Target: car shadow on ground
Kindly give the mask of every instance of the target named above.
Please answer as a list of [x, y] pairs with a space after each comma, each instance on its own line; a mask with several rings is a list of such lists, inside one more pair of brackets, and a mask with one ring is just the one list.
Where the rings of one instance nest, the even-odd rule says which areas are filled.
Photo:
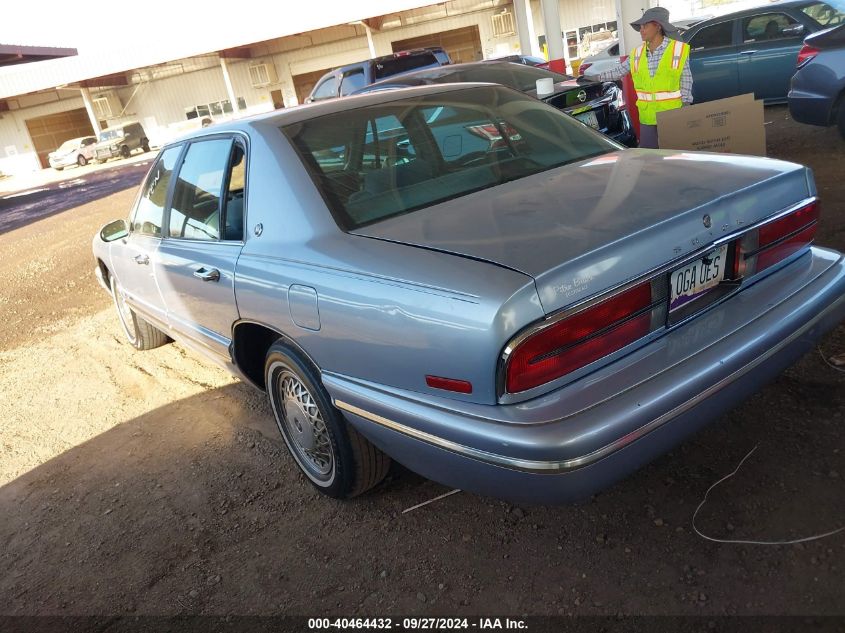
[[[449, 490], [397, 467], [376, 490], [350, 502], [321, 497], [296, 470], [283, 445], [263, 396], [240, 382], [181, 400], [126, 422], [36, 468], [0, 489], [0, 541], [5, 572], [0, 579], [0, 601], [6, 614], [239, 614], [540, 613], [835, 613], [841, 606], [841, 538], [787, 548], [729, 547], [703, 541], [690, 530], [690, 516], [711, 483], [731, 471], [756, 442], [763, 446], [738, 477], [725, 484], [702, 516], [701, 528], [721, 537], [789, 537], [827, 530], [842, 522], [840, 473], [845, 465], [837, 443], [844, 401], [841, 378], [820, 372], [818, 356], [808, 355], [763, 395], [756, 396], [675, 451], [607, 491], [580, 504], [558, 507], [521, 507], [463, 492], [403, 514], [403, 510]], [[764, 422], [748, 421], [747, 412], [765, 397], [777, 414]], [[838, 386], [841, 393], [820, 410], [817, 396]]]
[[[78, 177], [46, 184], [22, 191], [0, 195], [0, 235], [42, 219], [74, 208], [126, 189], [139, 186], [149, 167], [150, 160], [127, 165], [121, 165], [110, 169], [82, 174]], [[126, 217], [128, 209], [116, 209], [115, 217]]]

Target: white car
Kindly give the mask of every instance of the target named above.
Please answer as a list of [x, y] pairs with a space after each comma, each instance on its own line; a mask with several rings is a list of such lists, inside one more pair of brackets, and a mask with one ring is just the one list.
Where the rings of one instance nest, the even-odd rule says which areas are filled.
[[48, 159], [50, 166], [54, 169], [61, 170], [74, 164], [81, 166], [86, 165], [93, 157], [93, 147], [97, 140], [95, 136], [88, 136], [66, 140], [58, 149], [48, 155]]
[[578, 75], [584, 75], [586, 71], [589, 76], [597, 75], [611, 69], [615, 66], [620, 63], [619, 40], [611, 40], [609, 46], [601, 51], [593, 55], [585, 57], [579, 66]]

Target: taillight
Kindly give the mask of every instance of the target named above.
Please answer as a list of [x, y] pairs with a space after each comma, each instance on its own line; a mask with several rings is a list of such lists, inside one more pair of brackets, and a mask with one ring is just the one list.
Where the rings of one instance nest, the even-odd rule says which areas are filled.
[[561, 377], [612, 353], [643, 337], [651, 331], [654, 321], [653, 308], [658, 302], [653, 302], [651, 282], [644, 282], [540, 330], [517, 344], [508, 357], [506, 368], [506, 388], [509, 393], [523, 392]]
[[738, 266], [744, 266], [744, 275], [751, 275], [769, 268], [810, 245], [814, 239], [820, 214], [820, 205], [817, 200], [781, 218], [762, 225], [755, 231], [751, 231], [741, 241], [740, 246], [742, 263]]
[[821, 50], [807, 44], [804, 44], [800, 50], [798, 54], [797, 61], [797, 68], [801, 68], [810, 61], [817, 55], [821, 52], [819, 51]]
[[578, 72], [579, 76], [583, 76], [584, 75], [586, 70], [594, 64], [588, 62], [587, 63], [583, 63], [579, 66], [579, 70]]

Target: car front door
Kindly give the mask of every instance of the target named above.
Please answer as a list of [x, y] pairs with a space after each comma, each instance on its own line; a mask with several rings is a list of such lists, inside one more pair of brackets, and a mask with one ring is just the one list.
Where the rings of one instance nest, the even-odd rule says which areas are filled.
[[744, 17], [740, 21], [741, 44], [739, 48], [739, 81], [741, 93], [754, 92], [756, 99], [777, 100], [785, 100], [789, 87], [789, 82], [796, 69], [797, 55], [802, 45], [804, 34], [798, 21], [785, 13], [772, 11]]
[[234, 289], [235, 267], [242, 248], [246, 174], [246, 144], [242, 137], [218, 136], [194, 141], [188, 146], [179, 169], [157, 262], [157, 275], [164, 297], [170, 325], [205, 352], [210, 352], [224, 360], [229, 358], [228, 350], [233, 324], [238, 318]]
[[739, 95], [738, 68], [738, 51], [735, 42], [735, 21], [730, 19], [721, 22], [704, 26], [694, 32], [687, 40], [690, 46], [690, 69], [693, 79], [693, 95], [695, 103]]
[[179, 145], [165, 149], [147, 176], [133, 211], [127, 236], [113, 243], [111, 250], [112, 270], [123, 289], [128, 303], [142, 316], [161, 329], [166, 329], [167, 320], [164, 302], [155, 277], [155, 266], [161, 241], [164, 210], [171, 187], [173, 171], [183, 147]]

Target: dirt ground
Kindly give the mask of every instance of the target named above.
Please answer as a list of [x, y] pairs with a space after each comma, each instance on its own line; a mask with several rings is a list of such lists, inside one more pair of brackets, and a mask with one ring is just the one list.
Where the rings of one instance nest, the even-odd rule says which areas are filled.
[[[714, 491], [699, 518], [699, 527], [714, 537], [765, 540], [797, 538], [845, 527], [845, 387], [845, 375], [826, 366], [821, 355], [845, 350], [843, 325], [770, 386], [677, 449], [606, 492], [573, 507], [519, 507], [462, 492], [404, 515], [402, 510], [448, 491], [397, 466], [375, 491], [348, 503], [321, 498], [298, 474], [279, 437], [263, 396], [176, 344], [140, 354], [123, 343], [109, 298], [95, 282], [89, 242], [100, 225], [125, 213], [134, 195], [134, 187], [6, 230], [0, 236], [0, 412], [0, 614], [297, 614], [301, 615], [482, 614], [746, 614], [845, 615], [845, 533], [793, 546], [726, 545], [705, 541], [691, 530], [691, 517], [710, 484], [732, 471], [753, 446], [759, 446], [736, 476]], [[819, 244], [845, 249], [845, 143], [832, 131], [791, 122], [784, 106], [766, 109], [769, 155], [812, 165], [824, 204]]]

